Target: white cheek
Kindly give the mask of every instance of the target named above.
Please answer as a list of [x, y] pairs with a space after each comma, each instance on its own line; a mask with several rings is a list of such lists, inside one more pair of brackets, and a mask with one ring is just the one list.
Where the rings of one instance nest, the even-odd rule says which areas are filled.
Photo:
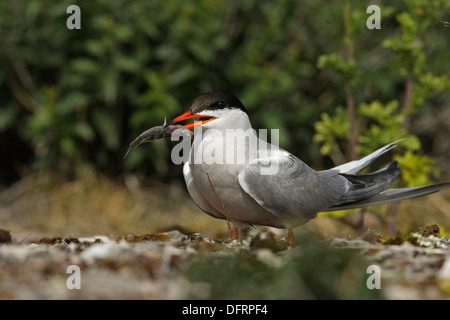
[[246, 129], [251, 128], [251, 124], [249, 119], [246, 113], [238, 109], [222, 109], [220, 110], [204, 111], [197, 113], [205, 116], [211, 116], [217, 118], [202, 125], [203, 129], [210, 129], [214, 128], [223, 130], [224, 129]]

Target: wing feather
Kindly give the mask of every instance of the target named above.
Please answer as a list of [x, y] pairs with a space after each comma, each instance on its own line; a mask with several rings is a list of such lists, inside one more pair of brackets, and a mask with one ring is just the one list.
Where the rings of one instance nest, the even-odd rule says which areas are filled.
[[[299, 159], [291, 154], [285, 152], [269, 158], [258, 159], [245, 166], [238, 176], [238, 180], [243, 190], [253, 198], [257, 203], [276, 216], [292, 216], [303, 217], [309, 219], [316, 217], [317, 212], [325, 209], [332, 205], [336, 204], [340, 198], [348, 189], [347, 180], [339, 175], [337, 171], [318, 172], [312, 169]], [[278, 170], [273, 170], [273, 174], [261, 174], [270, 167]], [[269, 163], [266, 159], [270, 159]]]

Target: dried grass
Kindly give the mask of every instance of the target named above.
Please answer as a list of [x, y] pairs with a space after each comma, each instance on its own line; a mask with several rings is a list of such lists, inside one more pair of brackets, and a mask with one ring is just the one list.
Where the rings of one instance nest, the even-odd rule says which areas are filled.
[[217, 221], [204, 214], [196, 206], [183, 189], [181, 185], [160, 185], [150, 188], [142, 187], [136, 177], [128, 177], [126, 182], [118, 182], [99, 174], [89, 174], [83, 175], [71, 181], [65, 181], [54, 177], [46, 173], [27, 177], [0, 193], [0, 227], [18, 233], [33, 233], [70, 236], [75, 236], [99, 234], [117, 235], [155, 232], [173, 229], [182, 229], [186, 232], [201, 232], [208, 236], [221, 236], [227, 233], [226, 226], [221, 221]]
[[[178, 229], [186, 233], [200, 233], [205, 236], [216, 238], [228, 238], [229, 234], [226, 222], [212, 218], [202, 212], [189, 196], [182, 182], [163, 184], [156, 181], [146, 181], [132, 175], [116, 181], [98, 173], [84, 172], [74, 179], [69, 181], [55, 177], [48, 173], [30, 175], [6, 189], [0, 192], [0, 228], [8, 230], [15, 234], [34, 234], [56, 236], [77, 236], [101, 234], [112, 235], [143, 234]], [[439, 224], [442, 235], [450, 236], [450, 189], [428, 196], [400, 202], [397, 216], [397, 230], [404, 233], [418, 230], [419, 227], [429, 224]], [[319, 218], [308, 223], [306, 228], [313, 229], [320, 234], [327, 236], [358, 233], [355, 228], [357, 216], [352, 213], [338, 219], [320, 215]], [[373, 207], [366, 215], [364, 228], [374, 230], [387, 237], [389, 217], [381, 207]]]

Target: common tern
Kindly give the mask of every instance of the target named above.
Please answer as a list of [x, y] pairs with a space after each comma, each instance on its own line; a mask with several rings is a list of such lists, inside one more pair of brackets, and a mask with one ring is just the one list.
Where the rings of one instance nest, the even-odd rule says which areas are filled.
[[[225, 219], [233, 223], [233, 239], [238, 238], [240, 228], [245, 224], [269, 226], [288, 229], [288, 240], [292, 248], [294, 239], [292, 228], [303, 224], [316, 217], [318, 212], [344, 210], [384, 204], [430, 194], [449, 187], [450, 183], [446, 183], [408, 188], [389, 188], [400, 175], [399, 163], [394, 161], [386, 167], [375, 172], [364, 174], [359, 173], [381, 156], [396, 146], [397, 141], [387, 145], [358, 160], [352, 161], [327, 170], [319, 171], [314, 170], [297, 157], [282, 148], [258, 138], [252, 127], [246, 109], [240, 100], [232, 94], [223, 90], [216, 90], [197, 96], [190, 109], [165, 125], [175, 128], [174, 124], [195, 118], [197, 121], [185, 124], [183, 128], [194, 129], [195, 134], [188, 160], [184, 164], [183, 173], [189, 194], [201, 210], [214, 218]], [[141, 135], [129, 146], [134, 148], [146, 141]]]

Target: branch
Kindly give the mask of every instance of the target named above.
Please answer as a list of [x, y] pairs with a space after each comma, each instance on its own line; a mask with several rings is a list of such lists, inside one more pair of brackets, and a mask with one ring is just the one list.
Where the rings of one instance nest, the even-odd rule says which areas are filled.
[[409, 76], [406, 82], [405, 89], [404, 99], [403, 103], [402, 110], [405, 115], [404, 121], [403, 121], [402, 125], [402, 129], [407, 129], [409, 125], [409, 122], [410, 118], [408, 114], [410, 110], [412, 102], [413, 81], [413, 80], [412, 76]]

